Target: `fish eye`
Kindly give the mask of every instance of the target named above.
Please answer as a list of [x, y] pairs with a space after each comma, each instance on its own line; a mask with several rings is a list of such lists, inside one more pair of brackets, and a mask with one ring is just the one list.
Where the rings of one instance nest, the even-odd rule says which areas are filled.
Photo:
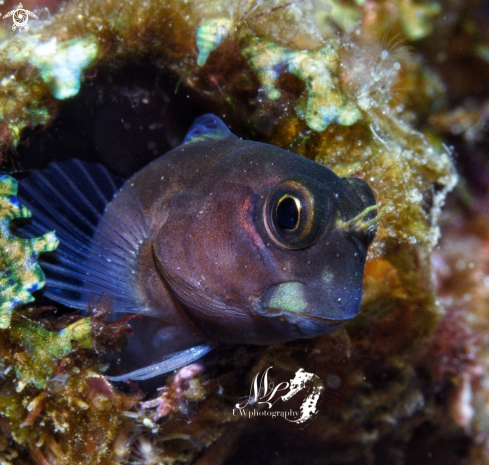
[[264, 211], [266, 228], [269, 235], [278, 245], [288, 249], [300, 249], [310, 246], [319, 236], [323, 230], [329, 216], [330, 206], [329, 194], [322, 184], [306, 176], [296, 176], [282, 181], [274, 187], [267, 200]]
[[277, 224], [278, 227], [283, 230], [293, 230], [299, 225], [301, 205], [300, 200], [295, 197], [286, 195], [278, 201], [276, 210]]

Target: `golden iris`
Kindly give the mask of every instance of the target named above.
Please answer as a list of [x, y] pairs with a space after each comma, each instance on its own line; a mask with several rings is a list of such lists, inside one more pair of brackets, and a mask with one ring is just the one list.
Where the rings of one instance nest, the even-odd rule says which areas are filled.
[[327, 190], [318, 182], [311, 178], [304, 176], [296, 176], [284, 180], [275, 186], [268, 198], [265, 207], [265, 212], [267, 231], [271, 238], [282, 247], [290, 249], [300, 249], [311, 245], [319, 236], [324, 229], [330, 208], [330, 199]]

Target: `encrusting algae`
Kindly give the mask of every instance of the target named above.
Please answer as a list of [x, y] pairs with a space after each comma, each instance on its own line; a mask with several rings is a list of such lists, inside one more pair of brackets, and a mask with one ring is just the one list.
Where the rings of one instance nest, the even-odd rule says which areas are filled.
[[[216, 353], [168, 378], [164, 389], [146, 399], [134, 384], [123, 393], [106, 379], [100, 353], [116, 350], [128, 328], [125, 321], [107, 323], [110, 303], [97, 304], [87, 316], [43, 317], [48, 310], [36, 309], [30, 293], [42, 287], [43, 277], [36, 261], [37, 254], [56, 248], [55, 235], [29, 240], [19, 239], [10, 230], [10, 221], [29, 215], [15, 200], [15, 180], [3, 175], [0, 187], [0, 288], [2, 333], [0, 337], [0, 430], [7, 443], [0, 442], [0, 460], [15, 453], [20, 463], [63, 464], [249, 463], [266, 459], [275, 464], [312, 462], [361, 464], [420, 463], [489, 464], [489, 421], [485, 327], [487, 318], [487, 256], [474, 257], [487, 246], [486, 210], [465, 193], [471, 208], [457, 206], [444, 220], [442, 246], [439, 250], [441, 207], [458, 180], [450, 151], [439, 135], [462, 136], [471, 144], [484, 144], [484, 107], [466, 103], [446, 111], [445, 85], [435, 68], [451, 50], [444, 50], [441, 39], [455, 34], [456, 22], [443, 23], [443, 16], [463, 22], [470, 56], [480, 56], [488, 39], [477, 21], [456, 6], [398, 0], [381, 2], [189, 1], [148, 2], [126, 1], [117, 3], [78, 0], [62, 4], [56, 12], [36, 12], [40, 19], [29, 23], [31, 30], [5, 34], [0, 46], [0, 152], [24, 151], [23, 129], [54, 123], [69, 101], [91, 99], [87, 106], [96, 108], [104, 98], [104, 82], [130, 102], [156, 99], [157, 91], [121, 84], [116, 75], [128, 67], [151, 67], [173, 77], [169, 101], [183, 95], [195, 100], [196, 116], [204, 109], [222, 116], [237, 135], [283, 147], [323, 164], [342, 177], [358, 176], [369, 183], [384, 214], [368, 256], [364, 277], [364, 297], [360, 316], [330, 336], [264, 347], [231, 348]], [[242, 397], [248, 395], [254, 377], [273, 365], [274, 381], [288, 380], [301, 368], [321, 378], [325, 388], [317, 415], [303, 431], [281, 419], [248, 418], [232, 413]], [[429, 67], [415, 48], [418, 40], [430, 41]], [[157, 76], [154, 87], [169, 85]], [[459, 210], [470, 209], [470, 222]], [[152, 116], [151, 124], [158, 125], [160, 115]], [[31, 137], [43, 139], [40, 130]]]
[[106, 324], [106, 303], [100, 302], [90, 312], [90, 317], [82, 318], [76, 315], [55, 319], [44, 318], [43, 313], [53, 311], [51, 307], [19, 313], [15, 311], [9, 329], [2, 330], [2, 337], [0, 341], [0, 354], [2, 378], [2, 388], [0, 394], [0, 424], [3, 432], [22, 447], [23, 455], [28, 451], [33, 463], [110, 463], [107, 459], [115, 453], [111, 448], [121, 431], [129, 431], [132, 427], [131, 421], [123, 414], [136, 405], [138, 399], [136, 395], [119, 394], [100, 372], [103, 368], [101, 361], [93, 356], [96, 347], [99, 351], [118, 340], [129, 329], [122, 321]]
[[0, 279], [0, 329], [5, 329], [9, 327], [13, 309], [21, 305], [34, 302], [32, 293], [42, 288], [45, 284], [44, 275], [37, 261], [39, 253], [52, 251], [59, 245], [54, 232], [45, 233], [42, 237], [31, 239], [22, 239], [16, 236], [12, 229], [11, 223], [15, 220], [29, 218], [32, 213], [24, 206], [20, 205], [16, 197], [17, 191], [17, 181], [10, 176], [2, 175], [0, 181], [0, 265], [1, 272]]

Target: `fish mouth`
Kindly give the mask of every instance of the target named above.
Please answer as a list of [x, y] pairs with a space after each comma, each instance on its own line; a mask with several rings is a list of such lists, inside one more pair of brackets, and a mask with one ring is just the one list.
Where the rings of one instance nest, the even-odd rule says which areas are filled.
[[288, 336], [283, 340], [292, 340], [298, 338], [310, 338], [320, 336], [334, 331], [344, 325], [348, 320], [345, 319], [341, 320], [328, 318], [311, 314], [306, 312], [290, 311], [277, 308], [268, 307], [262, 308], [261, 314], [267, 317], [275, 328], [282, 328], [278, 330]]
[[313, 283], [307, 285], [298, 281], [292, 281], [275, 284], [267, 288], [259, 297], [256, 311], [261, 315], [274, 320], [278, 324], [293, 326], [300, 335], [299, 337], [311, 337], [331, 332], [343, 325], [357, 313], [346, 310], [341, 304], [333, 305], [332, 301], [338, 302], [338, 298], [332, 299], [325, 288]]
[[[349, 319], [334, 319], [311, 314], [303, 312], [299, 312], [284, 310], [279, 308], [267, 307], [262, 307], [266, 312], [266, 316], [272, 318], [281, 318], [291, 323], [297, 323], [301, 320], [305, 320], [309, 321], [314, 324], [319, 325], [326, 326], [332, 330], [338, 328], [346, 323]], [[265, 316], [265, 312], [262, 311], [261, 314]]]
[[332, 319], [318, 316], [300, 312], [297, 312], [296, 315], [298, 315], [303, 318], [311, 320], [319, 323], [326, 324], [331, 327], [332, 325], [336, 328], [342, 326], [348, 321], [345, 319], [340, 320], [336, 319]]
[[[304, 312], [297, 311], [285, 310], [281, 308], [266, 306], [261, 306], [262, 309], [266, 311], [266, 317], [297, 317], [313, 321], [321, 324], [336, 325], [338, 327], [346, 323], [347, 319], [337, 319], [320, 316]], [[265, 314], [263, 311], [259, 313]]]

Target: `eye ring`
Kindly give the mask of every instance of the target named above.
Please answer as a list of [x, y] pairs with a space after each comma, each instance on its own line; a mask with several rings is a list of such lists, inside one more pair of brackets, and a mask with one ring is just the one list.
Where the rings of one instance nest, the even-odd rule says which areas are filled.
[[264, 207], [265, 225], [268, 234], [276, 244], [283, 248], [290, 249], [301, 249], [312, 245], [321, 234], [329, 218], [331, 209], [331, 201], [327, 189], [319, 182], [306, 176], [296, 176], [282, 180], [275, 186], [268, 197]]

